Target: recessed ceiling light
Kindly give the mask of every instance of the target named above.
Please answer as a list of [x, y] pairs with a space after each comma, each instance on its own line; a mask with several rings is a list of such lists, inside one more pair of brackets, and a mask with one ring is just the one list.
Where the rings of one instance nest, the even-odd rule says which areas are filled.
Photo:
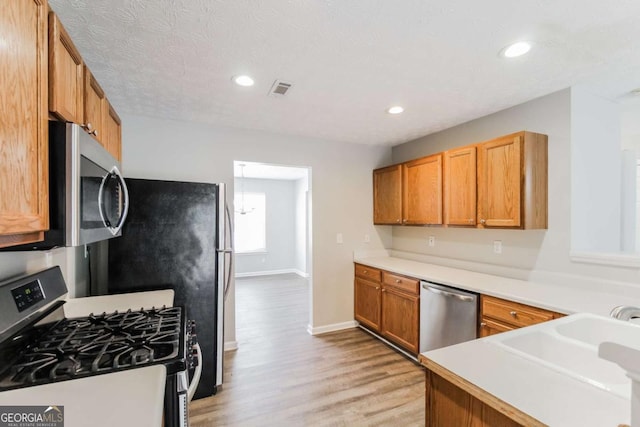
[[254, 79], [247, 75], [239, 75], [234, 77], [233, 76], [233, 80], [237, 85], [245, 87], [253, 86], [254, 84]]
[[405, 109], [401, 106], [393, 106], [387, 109], [387, 113], [395, 115], [402, 113], [404, 110]]
[[524, 41], [520, 41], [522, 42], [517, 42], [510, 45], [501, 50], [500, 54], [504, 57], [509, 58], [513, 58], [521, 56], [527, 53], [531, 48], [531, 43]]

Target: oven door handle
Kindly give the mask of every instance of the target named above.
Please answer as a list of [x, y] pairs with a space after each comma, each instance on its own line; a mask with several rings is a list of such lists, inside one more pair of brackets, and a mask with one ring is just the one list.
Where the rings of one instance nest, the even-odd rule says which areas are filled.
[[188, 401], [189, 403], [193, 398], [196, 390], [199, 383], [202, 371], [202, 355], [201, 348], [197, 342], [193, 347], [196, 351], [196, 356], [198, 360], [197, 365], [195, 369], [194, 375], [189, 385], [187, 393]]

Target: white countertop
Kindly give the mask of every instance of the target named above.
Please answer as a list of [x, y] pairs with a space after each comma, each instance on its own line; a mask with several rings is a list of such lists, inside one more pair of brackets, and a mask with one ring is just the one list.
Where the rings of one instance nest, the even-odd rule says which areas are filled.
[[355, 258], [355, 262], [420, 279], [434, 282], [539, 307], [566, 314], [585, 312], [608, 316], [613, 308], [619, 305], [640, 306], [640, 298], [633, 297], [612, 293], [607, 293], [584, 289], [573, 286], [561, 286], [508, 278], [409, 260], [386, 256]]
[[0, 405], [24, 405], [64, 406], [65, 427], [102, 427], [125, 426], [158, 427], [162, 425], [163, 407], [166, 376], [166, 369], [164, 364], [135, 369], [32, 387], [0, 392]]
[[100, 314], [104, 312], [110, 313], [115, 311], [138, 310], [142, 308], [147, 309], [165, 306], [169, 307], [173, 306], [174, 294], [174, 290], [160, 290], [154, 291], [138, 292], [90, 297], [76, 298], [71, 298], [67, 300], [63, 307], [66, 318], [74, 318], [87, 316], [91, 314]]

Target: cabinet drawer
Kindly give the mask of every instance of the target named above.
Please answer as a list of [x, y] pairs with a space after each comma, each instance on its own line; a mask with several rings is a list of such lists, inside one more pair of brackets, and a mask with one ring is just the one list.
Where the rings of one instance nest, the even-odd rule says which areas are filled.
[[373, 281], [380, 282], [381, 278], [381, 270], [367, 266], [358, 264], [355, 264], [355, 275], [358, 277], [366, 278]]
[[510, 331], [516, 329], [516, 327], [501, 323], [493, 320], [489, 318], [483, 317], [481, 320], [480, 327], [478, 333], [478, 337], [484, 337], [504, 332]]
[[482, 295], [482, 315], [488, 317], [505, 322], [505, 323], [519, 327], [523, 327], [547, 321], [554, 319], [554, 313], [546, 310], [522, 304]]
[[402, 276], [382, 271], [382, 281], [385, 286], [390, 286], [402, 290], [406, 291], [415, 295], [418, 295], [419, 291], [419, 282], [417, 279], [409, 278]]

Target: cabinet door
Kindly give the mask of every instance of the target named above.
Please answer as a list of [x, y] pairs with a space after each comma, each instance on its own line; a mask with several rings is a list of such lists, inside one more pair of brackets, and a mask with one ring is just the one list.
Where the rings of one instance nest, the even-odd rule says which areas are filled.
[[105, 135], [103, 140], [103, 144], [112, 156], [121, 162], [121, 120], [107, 99], [105, 97], [103, 108], [105, 113], [104, 124]]
[[481, 225], [487, 227], [521, 227], [521, 193], [523, 178], [522, 157], [523, 153], [522, 146], [522, 136], [511, 136], [480, 144], [478, 148], [478, 218]]
[[355, 318], [357, 321], [375, 331], [380, 331], [381, 303], [381, 297], [380, 284], [356, 277], [355, 280], [354, 306]]
[[83, 76], [84, 71], [82, 59], [68, 34], [55, 14], [50, 11], [49, 16], [49, 111], [62, 120], [80, 124], [84, 123], [83, 101], [84, 97]]
[[84, 114], [84, 123], [87, 129], [100, 143], [104, 145], [104, 111], [103, 113], [105, 95], [104, 92], [86, 65], [84, 66], [84, 93], [85, 97]]
[[382, 307], [381, 332], [383, 336], [413, 353], [417, 354], [419, 347], [419, 297], [413, 295], [409, 295], [391, 288], [383, 288], [382, 293]]
[[403, 222], [407, 224], [442, 224], [443, 220], [442, 209], [442, 156], [440, 153], [435, 155], [408, 162], [403, 165]]
[[0, 192], [0, 247], [43, 240], [43, 231], [49, 227], [48, 202], [48, 141], [47, 38], [47, 16], [48, 8], [46, 0], [13, 0], [3, 2], [0, 17], [0, 89]]
[[402, 221], [402, 165], [393, 165], [385, 168], [374, 170], [373, 175], [374, 224], [400, 224]]
[[445, 224], [456, 225], [468, 225], [475, 226], [477, 209], [476, 202], [476, 146], [448, 151], [444, 153], [444, 200]]

